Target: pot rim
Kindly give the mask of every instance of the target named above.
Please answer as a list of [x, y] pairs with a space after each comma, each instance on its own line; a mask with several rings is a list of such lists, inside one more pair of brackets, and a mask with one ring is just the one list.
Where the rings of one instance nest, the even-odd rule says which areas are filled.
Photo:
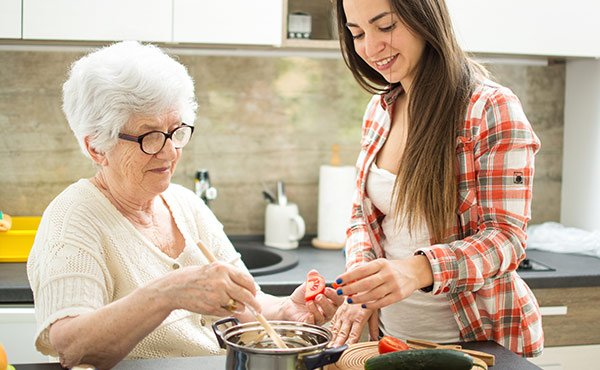
[[288, 327], [295, 330], [310, 329], [309, 332], [322, 335], [326, 338], [325, 342], [314, 345], [303, 347], [296, 347], [284, 349], [278, 348], [253, 348], [234, 343], [229, 340], [232, 336], [241, 333], [244, 329], [255, 328], [264, 330], [259, 322], [252, 322], [237, 324], [226, 329], [222, 334], [222, 339], [227, 345], [240, 351], [266, 355], [294, 355], [321, 350], [332, 340], [332, 333], [326, 328], [311, 324], [293, 321], [268, 321], [276, 329], [280, 329]]

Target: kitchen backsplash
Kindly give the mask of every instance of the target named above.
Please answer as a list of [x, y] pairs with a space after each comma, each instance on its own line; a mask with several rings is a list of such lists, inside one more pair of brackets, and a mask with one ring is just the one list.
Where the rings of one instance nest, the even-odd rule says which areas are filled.
[[[193, 140], [184, 150], [173, 181], [192, 189], [195, 172], [202, 168], [208, 168], [212, 184], [219, 190], [218, 198], [209, 204], [229, 234], [263, 234], [265, 205], [262, 194], [263, 180], [274, 189], [277, 179], [285, 182], [288, 199], [298, 204], [309, 234], [316, 234], [317, 222], [319, 165], [329, 164], [332, 145], [339, 145], [341, 165], [353, 165], [358, 153], [362, 115], [370, 96], [359, 88], [342, 60], [298, 57], [262, 57], [179, 55], [178, 59], [187, 66], [195, 81], [199, 108]], [[37, 51], [0, 51], [0, 210], [16, 216], [40, 215], [52, 199], [66, 187], [80, 178], [93, 176], [95, 170], [90, 161], [81, 153], [61, 110], [61, 90], [70, 64], [84, 54], [79, 52]], [[526, 113], [542, 143], [542, 148], [536, 157], [536, 169], [531, 224], [559, 220], [560, 212], [564, 110], [565, 65], [537, 66], [492, 64], [488, 66], [497, 81], [511, 88], [520, 98]]]

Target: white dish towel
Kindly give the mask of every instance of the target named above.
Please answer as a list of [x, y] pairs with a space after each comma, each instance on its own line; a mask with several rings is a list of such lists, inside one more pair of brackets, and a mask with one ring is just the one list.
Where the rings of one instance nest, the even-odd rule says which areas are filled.
[[559, 223], [553, 222], [548, 222], [540, 224], [528, 226], [527, 231], [528, 239], [527, 248], [560, 253], [570, 253], [587, 255], [600, 258], [600, 231], [595, 231], [591, 232], [580, 229], [565, 226]]

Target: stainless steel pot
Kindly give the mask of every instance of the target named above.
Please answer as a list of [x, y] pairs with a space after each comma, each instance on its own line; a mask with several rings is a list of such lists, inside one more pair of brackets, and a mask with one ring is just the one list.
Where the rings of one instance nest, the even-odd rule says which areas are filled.
[[221, 347], [227, 350], [226, 365], [226, 370], [266, 370], [270, 369], [279, 370], [312, 370], [337, 361], [348, 345], [335, 348], [326, 348], [327, 344], [332, 340], [332, 334], [328, 329], [318, 326], [298, 322], [276, 321], [268, 321], [272, 326], [289, 348], [285, 349], [278, 349], [258, 322], [240, 324], [236, 318], [230, 317], [215, 322], [212, 326]]

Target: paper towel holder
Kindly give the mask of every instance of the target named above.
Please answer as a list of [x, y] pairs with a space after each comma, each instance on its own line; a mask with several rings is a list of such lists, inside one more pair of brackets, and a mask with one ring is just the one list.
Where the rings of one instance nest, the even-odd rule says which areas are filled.
[[[345, 244], [338, 243], [334, 242], [321, 240], [316, 237], [311, 240], [311, 242], [314, 247], [322, 249], [340, 249], [344, 248]], [[332, 145], [331, 150], [332, 151], [330, 159], [330, 165], [333, 167], [340, 167], [339, 145], [335, 144], [337, 145]]]

